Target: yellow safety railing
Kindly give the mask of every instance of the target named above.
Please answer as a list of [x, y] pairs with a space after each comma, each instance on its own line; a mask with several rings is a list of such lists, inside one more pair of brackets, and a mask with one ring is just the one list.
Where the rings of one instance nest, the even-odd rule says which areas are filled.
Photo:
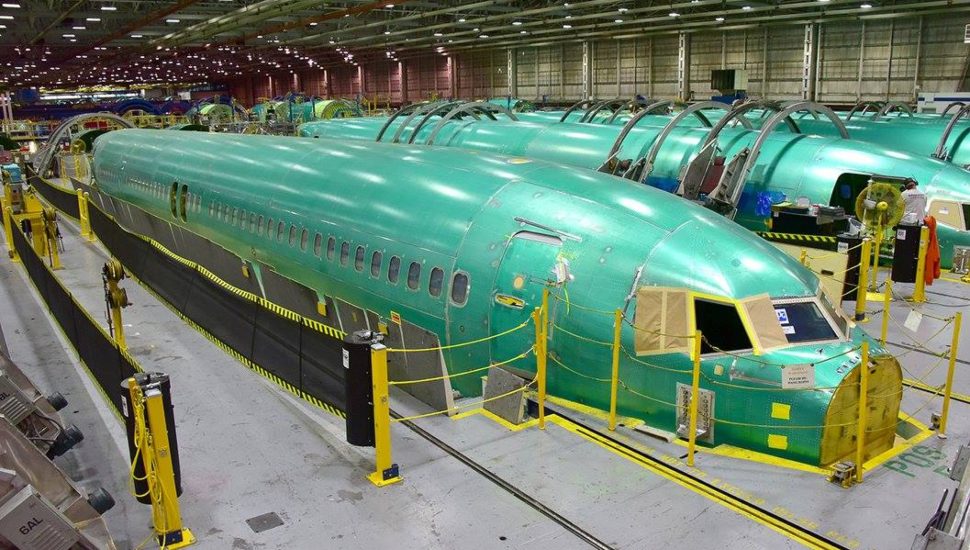
[[[544, 428], [547, 370], [550, 361], [554, 368], [603, 386], [609, 397], [607, 424], [610, 431], [616, 430], [620, 391], [675, 409], [681, 422], [686, 423], [687, 465], [694, 466], [697, 443], [702, 379], [708, 387], [727, 387], [739, 391], [788, 393], [830, 391], [858, 385], [860, 398], [850, 405], [854, 418], [841, 411], [829, 411], [845, 421], [808, 425], [749, 422], [718, 416], [713, 409], [703, 417], [708, 426], [719, 424], [749, 428], [795, 430], [817, 430], [820, 434], [827, 428], [855, 429], [855, 471], [851, 477], [857, 482], [863, 481], [867, 437], [869, 433], [889, 429], [884, 426], [869, 428], [869, 408], [876, 402], [901, 396], [902, 388], [877, 395], [870, 395], [870, 361], [873, 351], [868, 340], [815, 360], [813, 364], [828, 362], [850, 354], [859, 353], [859, 379], [853, 382], [847, 381], [831, 387], [789, 388], [777, 383], [733, 383], [704, 372], [701, 367], [702, 344], [713, 352], [747, 362], [782, 368], [787, 365], [721, 349], [699, 331], [689, 334], [667, 334], [637, 326], [625, 316], [622, 309], [602, 310], [572, 303], [566, 293], [552, 295], [546, 289], [543, 293], [541, 306], [532, 311], [530, 319], [499, 333], [471, 341], [418, 349], [390, 349], [379, 346], [374, 350], [375, 380], [375, 424], [377, 434], [378, 472], [390, 465], [389, 425], [394, 422], [406, 422], [481, 407], [486, 403], [533, 390], [537, 392], [539, 427]], [[511, 364], [531, 356], [535, 357], [535, 377], [521, 387], [500, 395], [471, 401], [440, 410], [391, 419], [387, 407], [387, 387], [448, 380], [481, 373], [493, 367]], [[496, 340], [526, 329], [531, 324], [534, 330], [534, 340], [529, 347], [517, 355], [476, 368], [426, 378], [387, 381], [387, 353], [431, 353], [464, 348]], [[649, 361], [637, 356], [623, 345], [624, 322], [633, 330], [690, 341], [691, 368], [678, 368]], [[571, 367], [565, 359], [550, 349], [550, 331], [586, 344], [609, 349], [610, 365], [609, 376], [594, 375], [585, 369]], [[689, 396], [685, 387], [683, 399], [665, 400], [662, 395], [648, 395], [624, 379], [624, 365], [670, 372], [691, 379]], [[952, 342], [947, 353], [933, 353], [941, 359], [916, 382], [925, 385], [925, 381], [945, 359], [949, 360], [946, 382], [920, 410], [938, 396], [943, 396], [943, 409], [937, 430], [941, 437], [945, 434], [951, 399], [962, 314], [958, 312], [954, 317], [938, 318], [946, 324], [929, 339], [931, 340], [953, 326]], [[611, 339], [607, 340], [584, 335], [574, 326], [567, 327], [549, 320], [549, 297], [565, 305], [559, 310], [566, 318], [572, 308], [602, 316], [604, 324], [612, 319]], [[883, 347], [888, 345], [888, 325], [896, 322], [891, 313], [894, 290], [892, 280], [885, 282], [882, 323], [879, 341]], [[866, 292], [865, 273], [860, 273], [860, 293]], [[865, 251], [869, 242], [865, 240], [859, 246]], [[862, 262], [859, 267], [863, 272], [868, 262]], [[897, 425], [909, 419], [896, 419]]]

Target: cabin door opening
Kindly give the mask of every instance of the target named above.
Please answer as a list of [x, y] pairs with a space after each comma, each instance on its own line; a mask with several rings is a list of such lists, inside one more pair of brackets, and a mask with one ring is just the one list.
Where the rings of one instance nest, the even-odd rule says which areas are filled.
[[[558, 236], [528, 231], [522, 231], [515, 234], [509, 241], [498, 271], [492, 295], [490, 323], [490, 334], [497, 334], [513, 328], [529, 320], [534, 309], [541, 306], [543, 289], [556, 281], [556, 268], [562, 242]], [[506, 361], [528, 350], [535, 343], [535, 329], [531, 325], [511, 334], [491, 340], [490, 349], [493, 362]]]
[[830, 206], [843, 207], [846, 213], [852, 215], [855, 211], [855, 207], [857, 196], [868, 186], [872, 176], [868, 174], [845, 173], [840, 175], [835, 184], [830, 200]]

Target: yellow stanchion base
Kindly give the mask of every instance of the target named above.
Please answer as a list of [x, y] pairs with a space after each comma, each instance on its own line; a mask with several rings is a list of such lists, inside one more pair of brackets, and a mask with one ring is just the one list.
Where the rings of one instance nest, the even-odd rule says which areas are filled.
[[197, 542], [192, 532], [187, 528], [183, 528], [181, 531], [182, 539], [180, 542], [172, 543], [162, 546], [167, 550], [174, 550], [187, 547]]
[[384, 480], [384, 476], [382, 472], [373, 472], [366, 477], [376, 486], [379, 487], [383, 487], [397, 483], [403, 481], [403, 478], [399, 476], [392, 477]]

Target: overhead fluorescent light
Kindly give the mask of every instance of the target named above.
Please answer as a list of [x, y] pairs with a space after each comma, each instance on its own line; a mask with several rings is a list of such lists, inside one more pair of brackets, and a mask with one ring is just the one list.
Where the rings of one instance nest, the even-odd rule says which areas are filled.
[[101, 6], [100, 10], [101, 9], [103, 11], [116, 11], [117, 9], [117, 7], [113, 6]]

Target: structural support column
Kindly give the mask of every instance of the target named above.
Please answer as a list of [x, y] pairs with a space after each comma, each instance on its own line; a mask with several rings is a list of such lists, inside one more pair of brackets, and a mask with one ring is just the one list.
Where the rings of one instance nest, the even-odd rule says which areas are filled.
[[329, 99], [332, 97], [331, 92], [329, 76], [329, 71], [326, 69], [324, 69], [323, 74], [323, 87], [322, 94], [325, 98]]
[[768, 27], [765, 27], [763, 33], [762, 65], [762, 85], [761, 94], [764, 98], [769, 96], [768, 85], [769, 72], [768, 67], [768, 51], [769, 31]]
[[584, 41], [583, 44], [582, 67], [582, 95], [581, 99], [590, 99], [592, 92], [592, 66], [593, 52], [594, 48], [592, 43], [588, 41]]
[[447, 59], [449, 72], [450, 92], [450, 96], [453, 100], [458, 97], [458, 80], [457, 57], [453, 56], [448, 56]]
[[861, 26], [858, 64], [857, 79], [857, 101], [861, 101], [862, 95], [862, 87], [863, 75], [864, 59], [865, 43], [866, 23], [863, 19]]
[[407, 68], [404, 62], [399, 62], [400, 91], [401, 101], [402, 105], [409, 103], [408, 84], [408, 79]]
[[621, 85], [621, 42], [616, 40], [616, 97], [620, 97], [623, 96]]
[[365, 97], [365, 79], [363, 66], [359, 65], [358, 64], [357, 68], [359, 88], [359, 93], [361, 97]]
[[513, 48], [509, 48], [507, 51], [507, 95], [510, 97], [518, 97], [517, 72], [517, 51]]
[[820, 101], [821, 91], [821, 82], [823, 55], [823, 48], [824, 26], [820, 22], [817, 26], [816, 43], [815, 72], [814, 76], [813, 97], [813, 101], [818, 102]]
[[565, 99], [565, 73], [564, 69], [565, 47], [563, 44], [560, 44], [559, 53], [559, 97], [560, 101]]
[[2, 104], [3, 132], [9, 134], [12, 129], [13, 118], [12, 107], [12, 99], [9, 92], [4, 92], [0, 97], [0, 106]]
[[690, 68], [691, 64], [690, 53], [690, 35], [681, 31], [679, 35], [678, 62], [677, 71], [677, 93], [679, 98], [684, 101], [690, 101]]
[[813, 100], [816, 95], [815, 85], [818, 53], [818, 29], [815, 23], [805, 24], [804, 31], [803, 66], [802, 69], [802, 100]]
[[647, 58], [648, 62], [647, 77], [647, 83], [648, 97], [653, 98], [654, 96], [654, 85], [653, 83], [654, 69], [653, 50], [654, 40], [652, 37], [648, 39], [648, 53]]
[[921, 16], [918, 20], [917, 37], [913, 83], [913, 100], [918, 101], [920, 86], [919, 81], [921, 66], [922, 45], [923, 33], [923, 17]]
[[892, 80], [893, 58], [894, 50], [895, 20], [890, 19], [889, 26], [889, 40], [887, 64], [886, 83], [886, 101], [890, 101], [891, 97], [891, 84]]

